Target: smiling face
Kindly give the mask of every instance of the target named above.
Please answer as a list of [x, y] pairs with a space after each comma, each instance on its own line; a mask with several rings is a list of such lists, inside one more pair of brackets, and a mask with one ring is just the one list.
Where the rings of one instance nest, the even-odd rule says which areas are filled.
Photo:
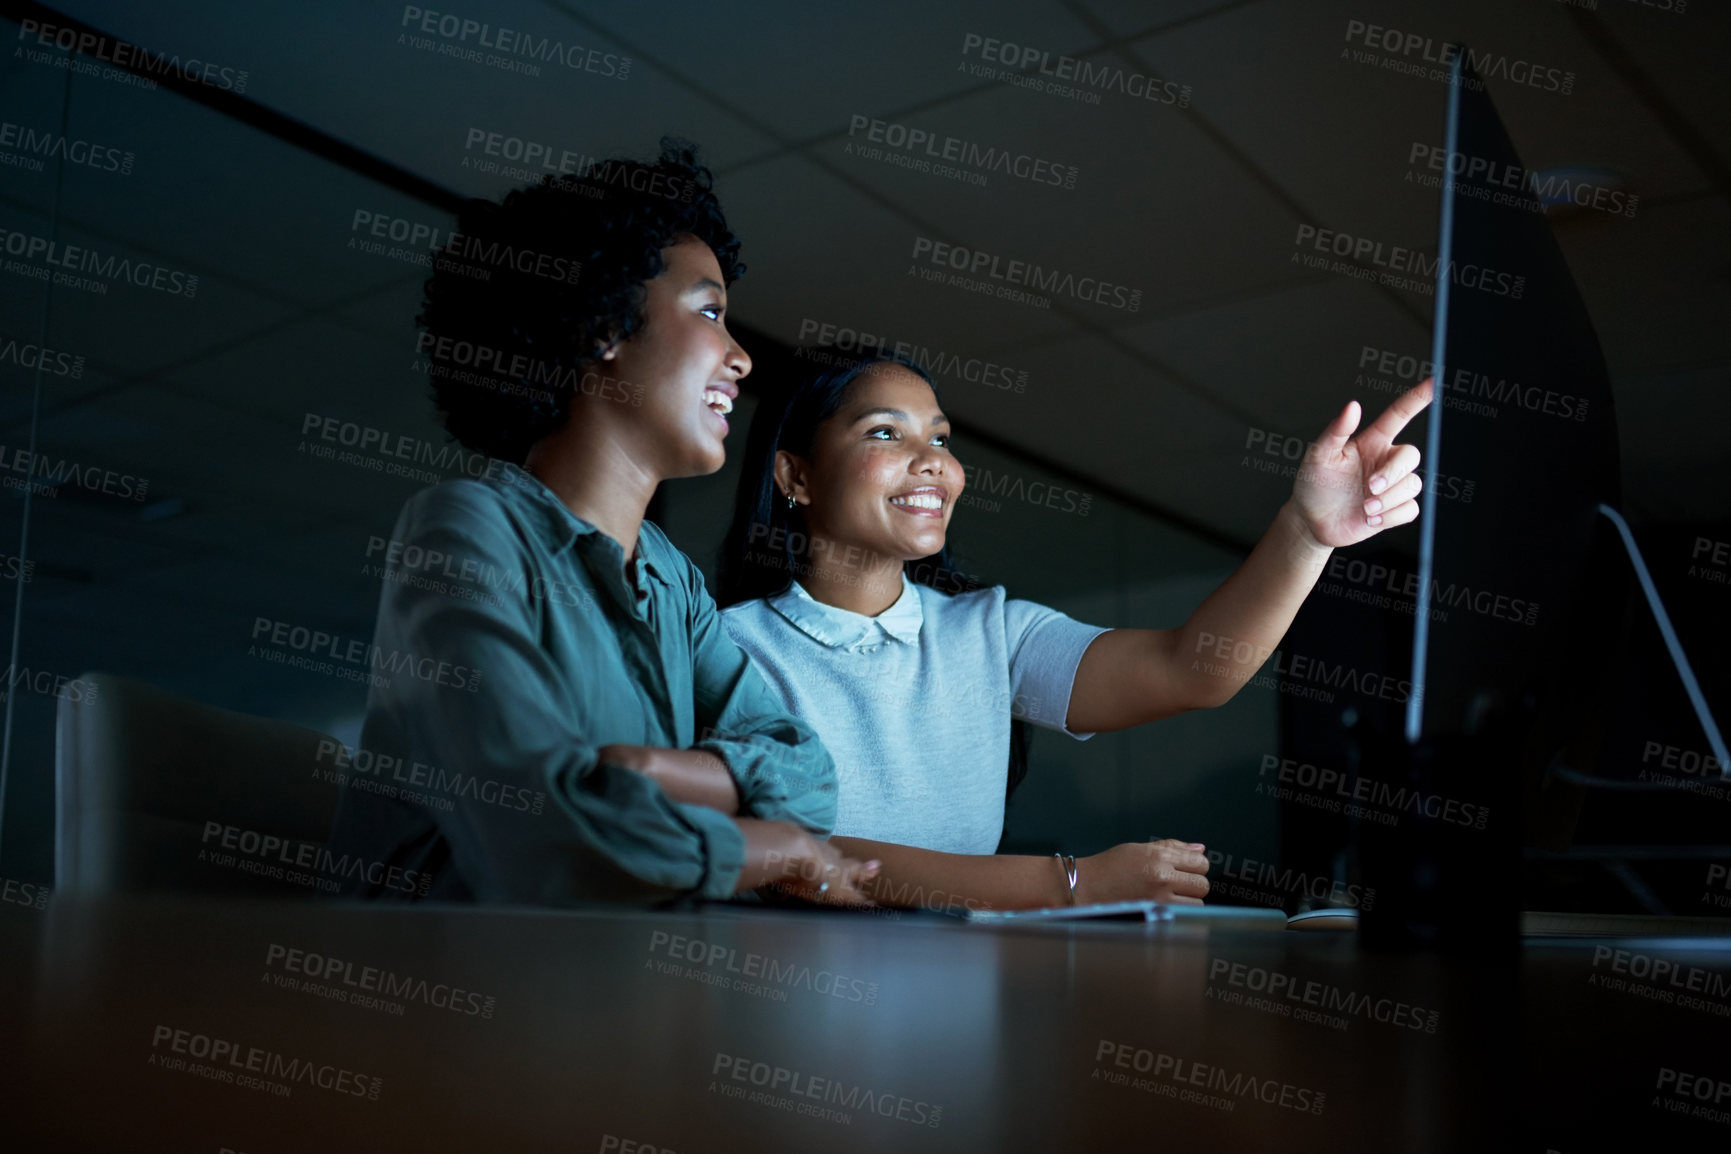
[[776, 464], [776, 481], [782, 494], [791, 493], [803, 507], [809, 535], [840, 547], [857, 546], [876, 556], [910, 560], [931, 556], [943, 548], [948, 524], [965, 485], [964, 471], [949, 449], [949, 425], [930, 386], [913, 371], [891, 364], [869, 368], [849, 385], [840, 409], [817, 428], [808, 458], [780, 451]]
[[738, 382], [750, 372], [751, 360], [725, 329], [726, 291], [715, 255], [703, 241], [687, 236], [664, 250], [665, 270], [645, 285], [644, 324], [631, 338], [607, 350], [594, 372], [615, 378], [623, 384], [600, 382], [578, 394], [591, 404], [615, 406], [613, 416], [629, 412], [636, 459], [643, 461], [662, 479], [715, 473], [724, 464], [728, 417], [739, 391]]

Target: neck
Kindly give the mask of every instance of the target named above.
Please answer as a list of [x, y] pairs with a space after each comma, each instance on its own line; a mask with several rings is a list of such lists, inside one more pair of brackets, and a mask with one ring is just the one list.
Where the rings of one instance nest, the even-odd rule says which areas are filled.
[[628, 561], [634, 556], [641, 525], [649, 502], [661, 478], [645, 466], [641, 458], [597, 422], [573, 420], [558, 432], [534, 444], [527, 455], [523, 467], [549, 488], [572, 513], [595, 526], [620, 544]]
[[832, 541], [814, 534], [806, 560], [798, 575], [799, 583], [815, 601], [874, 618], [889, 609], [902, 594], [902, 562], [895, 557]]

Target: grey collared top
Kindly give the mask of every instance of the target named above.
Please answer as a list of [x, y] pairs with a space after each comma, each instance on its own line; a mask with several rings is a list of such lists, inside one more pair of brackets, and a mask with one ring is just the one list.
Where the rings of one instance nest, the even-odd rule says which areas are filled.
[[840, 791], [834, 833], [963, 854], [993, 854], [1003, 834], [1010, 723], [1014, 717], [1064, 732], [1075, 674], [1088, 646], [1105, 629], [1081, 623], [1042, 604], [1008, 598], [1001, 585], [952, 596], [904, 578], [901, 596], [875, 618], [818, 602], [796, 581], [782, 594], [729, 607], [722, 615], [727, 628], [794, 713], [814, 726], [835, 757]]
[[553, 905], [588, 899], [657, 901], [684, 894], [731, 895], [744, 863], [744, 839], [733, 821], [715, 810], [675, 802], [646, 777], [597, 759], [600, 746], [619, 744], [711, 750], [725, 761], [739, 788], [743, 815], [794, 822], [822, 836], [833, 826], [837, 793], [832, 760], [810, 727], [792, 717], [726, 633], [699, 570], [651, 523], [643, 522], [631, 573], [619, 543], [573, 513], [541, 482], [510, 464], [479, 480], [446, 481], [409, 499], [393, 531], [375, 638], [379, 653], [359, 752], [350, 765], [330, 848], [365, 866], [349, 872], [350, 893]]

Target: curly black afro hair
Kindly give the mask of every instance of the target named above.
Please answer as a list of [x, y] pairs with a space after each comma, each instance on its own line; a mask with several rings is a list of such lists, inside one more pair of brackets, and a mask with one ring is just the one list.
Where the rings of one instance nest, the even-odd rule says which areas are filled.
[[417, 321], [441, 424], [454, 439], [474, 452], [521, 465], [530, 447], [565, 424], [576, 382], [608, 346], [642, 330], [645, 283], [664, 271], [663, 249], [688, 235], [710, 246], [729, 285], [743, 273], [738, 239], [725, 221], [709, 169], [699, 164], [695, 145], [664, 136], [658, 162], [607, 159], [508, 193], [502, 203], [472, 199], [459, 211], [457, 235], [435, 254]]

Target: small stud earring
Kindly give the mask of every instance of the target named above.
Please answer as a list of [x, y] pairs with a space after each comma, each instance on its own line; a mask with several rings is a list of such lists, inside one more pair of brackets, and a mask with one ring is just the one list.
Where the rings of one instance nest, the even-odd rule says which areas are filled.
[[796, 508], [797, 504], [795, 497], [790, 493], [788, 493], [786, 498], [788, 507], [790, 510]]

